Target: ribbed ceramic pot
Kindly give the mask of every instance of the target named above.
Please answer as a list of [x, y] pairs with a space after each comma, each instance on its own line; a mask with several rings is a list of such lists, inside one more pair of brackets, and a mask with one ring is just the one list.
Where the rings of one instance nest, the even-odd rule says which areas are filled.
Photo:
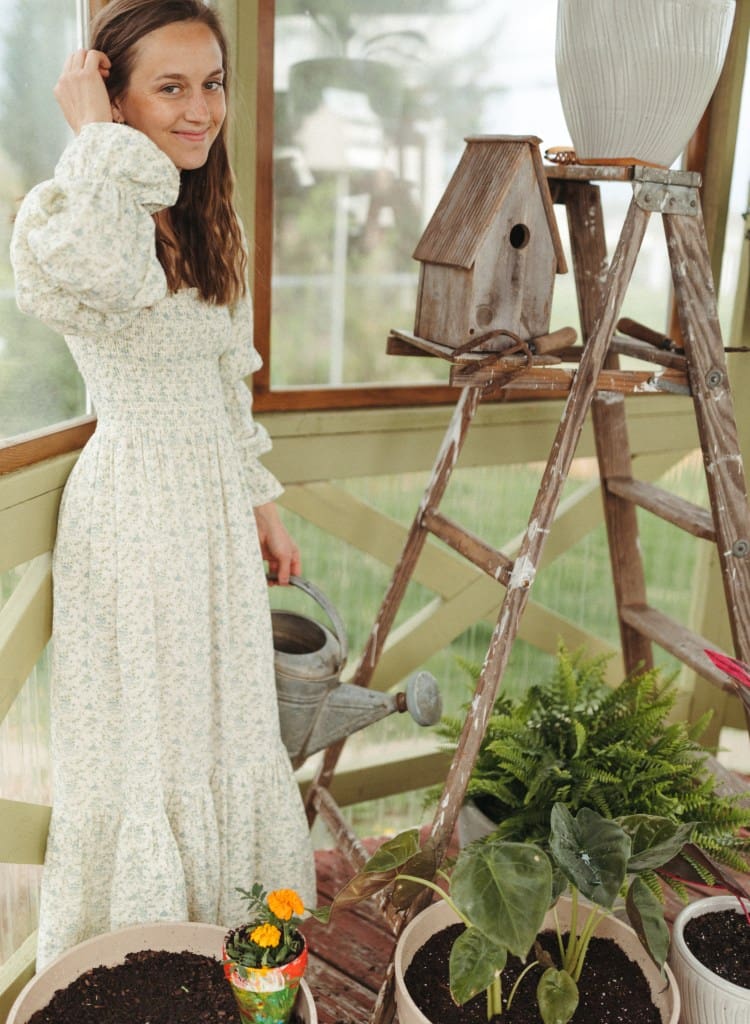
[[556, 51], [557, 79], [564, 115], [578, 159], [590, 162], [600, 159], [634, 161], [670, 166], [683, 150], [697, 126], [718, 81], [727, 50], [736, 0], [558, 0]]
[[[395, 997], [399, 1024], [441, 1024], [429, 1020], [415, 1004], [405, 984], [404, 975], [414, 956], [433, 934], [458, 922], [459, 918], [447, 903], [441, 900], [432, 904], [414, 918], [405, 928], [398, 940], [394, 956]], [[613, 939], [640, 967], [649, 985], [653, 1002], [660, 1015], [661, 1024], [677, 1024], [680, 1019], [680, 995], [673, 973], [666, 964], [664, 977], [645, 951], [633, 929], [612, 916], [600, 922], [595, 934], [600, 937]], [[569, 927], [571, 915], [571, 901], [566, 897], [561, 897], [556, 906], [558, 917], [563, 930]], [[543, 922], [543, 929], [555, 928], [554, 912], [549, 910]]]
[[669, 960], [680, 990], [683, 1007], [682, 1024], [747, 1024], [750, 1020], [750, 990], [736, 985], [718, 976], [697, 959], [687, 946], [684, 936], [684, 929], [689, 920], [707, 913], [731, 910], [742, 913], [737, 900], [733, 895], [709, 897], [695, 901], [682, 909], [674, 920]]

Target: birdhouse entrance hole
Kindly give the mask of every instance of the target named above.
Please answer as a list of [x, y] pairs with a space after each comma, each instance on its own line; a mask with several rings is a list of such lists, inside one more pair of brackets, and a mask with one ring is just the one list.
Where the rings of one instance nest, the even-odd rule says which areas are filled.
[[525, 248], [529, 241], [530, 237], [530, 233], [528, 227], [522, 223], [518, 223], [511, 228], [509, 240], [512, 247], [519, 250]]

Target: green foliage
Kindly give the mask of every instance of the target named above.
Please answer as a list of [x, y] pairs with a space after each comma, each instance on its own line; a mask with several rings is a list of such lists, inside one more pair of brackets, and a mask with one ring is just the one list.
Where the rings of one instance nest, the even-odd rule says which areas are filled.
[[[690, 838], [691, 827], [640, 814], [618, 823], [584, 807], [574, 817], [562, 802], [552, 807], [547, 850], [532, 842], [514, 842], [491, 837], [463, 848], [450, 871], [440, 873], [445, 889], [437, 884], [431, 839], [420, 849], [417, 829], [386, 842], [324, 910], [314, 914], [327, 920], [337, 910], [390, 887], [394, 904], [404, 910], [424, 886], [432, 889], [446, 900], [466, 927], [452, 947], [449, 965], [449, 985], [454, 1000], [461, 1004], [487, 989], [488, 1020], [513, 1002], [513, 990], [505, 1000], [501, 988], [501, 974], [509, 953], [525, 959], [531, 952], [548, 910], [565, 887], [570, 889], [572, 902], [571, 927], [566, 935], [558, 925], [559, 965], [546, 954], [526, 968], [542, 971], [536, 993], [544, 1024], [567, 1024], [578, 1004], [578, 986], [590, 941], [602, 919], [609, 914], [617, 896], [627, 892], [626, 909], [644, 947], [659, 966], [665, 962], [669, 941], [662, 899], [654, 894], [647, 879], [681, 852]], [[579, 903], [579, 894], [590, 902], [586, 907]]]
[[[737, 833], [750, 825], [750, 811], [735, 798], [718, 795], [714, 778], [703, 763], [706, 752], [697, 739], [707, 723], [706, 717], [692, 726], [668, 720], [676, 699], [676, 689], [655, 670], [629, 676], [613, 690], [604, 683], [605, 657], [586, 659], [581, 652], [571, 654], [561, 646], [554, 674], [547, 683], [532, 685], [521, 699], [500, 698], [496, 703], [466, 793], [497, 826], [497, 838], [547, 843], [552, 806], [559, 800], [574, 814], [586, 806], [613, 820], [638, 814], [661, 817], [676, 823], [695, 825], [693, 842], [717, 860], [739, 870], [746, 870], [750, 839]], [[464, 723], [456, 717], [443, 720], [441, 733], [454, 746]]]

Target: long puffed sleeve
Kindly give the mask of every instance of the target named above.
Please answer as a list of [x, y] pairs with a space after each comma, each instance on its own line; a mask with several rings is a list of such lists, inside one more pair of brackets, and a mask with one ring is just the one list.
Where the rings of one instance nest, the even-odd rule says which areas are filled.
[[67, 334], [114, 330], [126, 324], [138, 311], [159, 301], [168, 292], [165, 275], [156, 255], [154, 213], [177, 202], [180, 180], [175, 164], [144, 134], [127, 126], [111, 123], [95, 123], [85, 126], [64, 152], [51, 179], [35, 187], [26, 197], [17, 216], [11, 244], [11, 258], [15, 272], [17, 304], [22, 311], [38, 317], [53, 328]]
[[232, 311], [232, 327], [231, 342], [220, 358], [220, 372], [226, 407], [243, 466], [246, 481], [253, 507], [276, 499], [283, 491], [281, 484], [259, 461], [259, 456], [271, 449], [271, 440], [265, 428], [252, 418], [252, 396], [244, 380], [262, 365], [262, 360], [252, 344], [252, 308], [250, 300], [248, 295], [236, 304]]

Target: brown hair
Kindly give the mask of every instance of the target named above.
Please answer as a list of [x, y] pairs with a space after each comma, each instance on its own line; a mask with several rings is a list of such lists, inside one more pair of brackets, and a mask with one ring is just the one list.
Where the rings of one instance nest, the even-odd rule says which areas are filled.
[[[245, 293], [246, 257], [241, 230], [232, 203], [234, 180], [228, 157], [225, 120], [210, 150], [206, 163], [201, 168], [181, 171], [181, 185], [177, 202], [170, 212], [171, 226], [177, 240], [178, 250], [175, 254], [173, 244], [156, 228], [157, 255], [164, 268], [169, 288], [174, 292], [184, 283], [196, 287], [204, 300], [216, 304], [233, 304]], [[193, 21], [206, 25], [215, 35], [221, 50], [227, 88], [229, 74], [227, 41], [218, 16], [203, 0], [110, 0], [93, 20], [91, 26], [91, 47], [106, 53], [112, 64], [106, 84], [111, 101], [127, 93], [138, 41], [149, 32], [176, 22]]]

